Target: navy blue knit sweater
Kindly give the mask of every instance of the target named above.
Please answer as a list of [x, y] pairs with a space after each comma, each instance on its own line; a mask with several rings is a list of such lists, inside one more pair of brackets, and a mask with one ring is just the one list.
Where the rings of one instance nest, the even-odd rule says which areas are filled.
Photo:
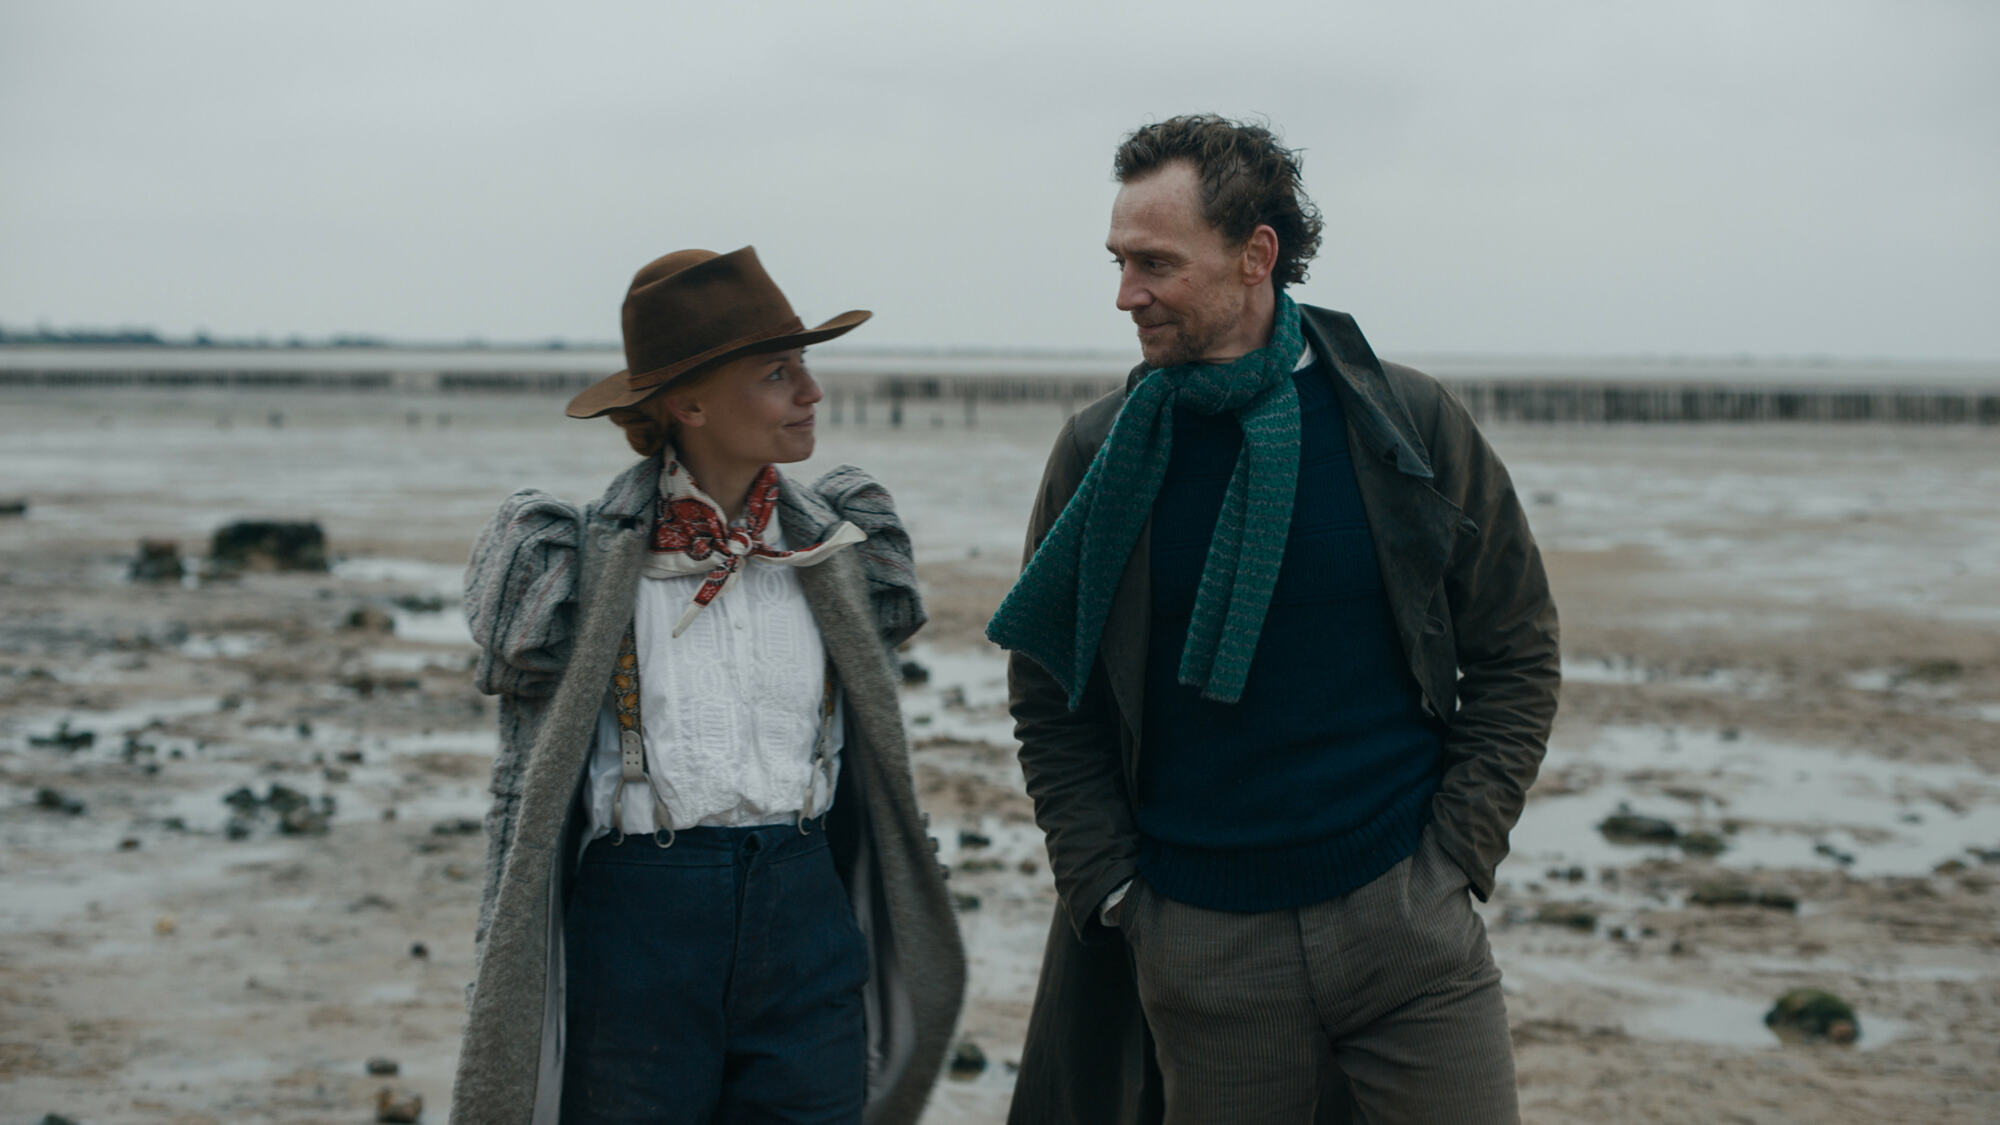
[[1242, 697], [1236, 704], [1212, 702], [1176, 681], [1180, 655], [1213, 527], [1242, 439], [1232, 415], [1175, 414], [1171, 461], [1153, 509], [1151, 548], [1152, 603], [1137, 821], [1143, 837], [1138, 867], [1151, 885], [1171, 899], [1211, 909], [1245, 912], [1281, 909], [1322, 901], [1365, 885], [1416, 849], [1440, 771], [1441, 728], [1425, 716], [1389, 610], [1349, 453], [1344, 416], [1322, 360], [1295, 376], [1303, 424], [1299, 481], [1281, 570]]

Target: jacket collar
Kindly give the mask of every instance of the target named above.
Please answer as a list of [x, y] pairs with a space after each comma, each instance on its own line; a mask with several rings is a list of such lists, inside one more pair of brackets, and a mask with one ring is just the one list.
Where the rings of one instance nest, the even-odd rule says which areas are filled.
[[[1429, 481], [1434, 474], [1407, 409], [1389, 387], [1381, 365], [1353, 318], [1346, 313], [1300, 304], [1303, 331], [1315, 354], [1348, 389], [1347, 404], [1355, 409], [1352, 426], [1370, 453], [1411, 477]], [[1142, 363], [1130, 371], [1125, 388], [1128, 394], [1151, 368]]]
[[647, 513], [649, 507], [659, 494], [659, 477], [663, 464], [663, 454], [656, 454], [636, 462], [617, 476], [590, 509], [597, 518], [612, 522], [636, 519]]
[[1355, 433], [1377, 458], [1394, 464], [1401, 473], [1428, 481], [1434, 476], [1422, 441], [1404, 403], [1390, 388], [1381, 364], [1352, 317], [1342, 312], [1301, 305], [1302, 321], [1308, 340], [1352, 394], [1351, 405], [1360, 408], [1353, 419]]

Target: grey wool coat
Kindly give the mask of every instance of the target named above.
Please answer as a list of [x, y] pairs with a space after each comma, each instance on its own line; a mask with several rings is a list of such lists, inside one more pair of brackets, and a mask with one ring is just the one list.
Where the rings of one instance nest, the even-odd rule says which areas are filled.
[[[533, 489], [510, 496], [479, 537], [467, 572], [465, 606], [480, 654], [476, 677], [480, 690], [499, 696], [500, 736], [492, 783], [486, 880], [476, 935], [477, 966], [450, 1114], [458, 1125], [553, 1125], [558, 1119], [563, 1039], [562, 903], [587, 820], [578, 796], [617, 648], [633, 614], [662, 462], [656, 455], [621, 473], [598, 500], [581, 510]], [[942, 1064], [962, 999], [966, 966], [955, 916], [916, 803], [890, 656], [925, 620], [909, 565], [908, 540], [883, 488], [858, 470], [843, 466], [809, 487], [783, 483], [778, 516], [789, 542], [813, 543], [842, 518], [857, 524], [870, 540], [797, 572], [847, 703], [843, 768], [827, 831], [858, 922], [870, 942], [871, 974], [865, 998], [868, 1067], [866, 1123], [915, 1123]]]

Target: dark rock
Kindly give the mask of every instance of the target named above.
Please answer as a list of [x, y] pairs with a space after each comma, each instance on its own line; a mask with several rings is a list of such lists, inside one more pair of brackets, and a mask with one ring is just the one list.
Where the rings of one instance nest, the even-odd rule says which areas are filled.
[[458, 818], [453, 820], [436, 823], [432, 826], [431, 833], [439, 836], [460, 835], [474, 835], [483, 832], [483, 822], [477, 818]]
[[87, 806], [83, 801], [69, 796], [56, 789], [49, 787], [41, 787], [36, 790], [35, 804], [37, 808], [73, 816], [81, 815], [86, 812]]
[[391, 911], [396, 909], [394, 903], [380, 895], [371, 892], [347, 906], [348, 913], [357, 913], [365, 910], [376, 909]]
[[138, 850], [142, 845], [142, 841], [137, 837], [128, 837], [121, 838], [118, 847], [119, 850], [124, 851]]
[[1938, 683], [1960, 677], [1964, 671], [1964, 666], [1959, 660], [1948, 658], [1940, 658], [1919, 661], [1906, 667], [1901, 674], [1899, 679], [1931, 683]]
[[1706, 906], [1751, 905], [1756, 897], [1749, 885], [1740, 879], [1730, 878], [1720, 878], [1705, 881], [1696, 885], [1687, 897], [1690, 904]]
[[976, 911], [981, 908], [981, 901], [978, 895], [966, 893], [954, 893], [952, 897], [955, 906], [959, 912], [964, 913]]
[[1747, 881], [1733, 876], [1725, 876], [1697, 883], [1688, 896], [1689, 904], [1713, 907], [1728, 906], [1754, 906], [1796, 913], [1798, 901], [1795, 895], [1783, 890], [1755, 887]]
[[240, 786], [225, 795], [222, 799], [223, 803], [236, 810], [243, 813], [254, 813], [261, 803], [254, 793], [249, 788]]
[[72, 730], [67, 719], [60, 721], [55, 731], [47, 735], [31, 735], [28, 740], [31, 746], [54, 748], [67, 752], [90, 748], [95, 743], [95, 732], [88, 730]]
[[1587, 904], [1551, 902], [1542, 904], [1537, 910], [1533, 918], [1536, 923], [1548, 925], [1558, 925], [1583, 931], [1595, 930], [1599, 916], [1595, 908]]
[[137, 552], [130, 565], [127, 576], [133, 581], [179, 581], [185, 576], [186, 570], [180, 557], [178, 545], [174, 540], [140, 539]]
[[225, 825], [224, 832], [226, 839], [233, 841], [238, 841], [248, 838], [254, 831], [253, 821], [241, 816], [231, 816]]
[[78, 1123], [67, 1117], [59, 1114], [45, 1114], [39, 1125], [78, 1125]]
[[988, 857], [980, 857], [960, 861], [956, 866], [959, 871], [969, 874], [973, 874], [1002, 871], [1005, 867], [1004, 862], [1000, 859]]
[[1029, 858], [1025, 858], [1016, 866], [1020, 874], [1033, 876], [1039, 872], [1039, 865], [1036, 860]]
[[948, 1065], [948, 1071], [951, 1078], [961, 1081], [970, 1081], [985, 1071], [988, 1064], [984, 1052], [976, 1043], [969, 1039], [962, 1039], [954, 1046]]
[[423, 942], [412, 943], [410, 950], [410, 956], [417, 959], [428, 959], [429, 953], [427, 946]]
[[272, 783], [263, 802], [271, 810], [281, 815], [310, 806], [311, 801], [304, 793], [279, 783]]
[[959, 835], [959, 845], [964, 848], [982, 848], [990, 846], [992, 842], [991, 838], [975, 831], [967, 830], [960, 830]]
[[323, 835], [329, 831], [330, 823], [327, 816], [308, 807], [295, 807], [282, 814], [279, 823], [279, 832], [288, 835]]
[[29, 508], [29, 501], [24, 498], [9, 498], [0, 500], [0, 517], [16, 517], [25, 516]]
[[376, 1100], [376, 1122], [391, 1125], [412, 1125], [419, 1121], [423, 1107], [423, 1100], [420, 1094], [396, 1091], [388, 1087], [382, 1087], [378, 1093]]
[[212, 541], [210, 559], [217, 567], [227, 570], [324, 571], [328, 570], [323, 530], [314, 521], [235, 521], [215, 531]]
[[353, 609], [344, 620], [343, 627], [349, 630], [379, 633], [394, 633], [394, 622], [392, 616], [381, 609], [371, 606], [364, 606]]
[[1798, 900], [1796, 896], [1787, 891], [1768, 889], [1763, 889], [1756, 893], [1754, 900], [1757, 906], [1796, 913], [1798, 906]]
[[365, 1062], [365, 1069], [367, 1074], [377, 1076], [391, 1076], [398, 1075], [400, 1071], [399, 1063], [393, 1059], [385, 1057], [372, 1057]]
[[1621, 810], [1608, 817], [1597, 826], [1601, 834], [1609, 841], [1616, 844], [1672, 844], [1679, 838], [1679, 832], [1675, 825], [1664, 819], [1631, 813], [1621, 806]]
[[364, 752], [358, 749], [348, 749], [335, 754], [336, 761], [346, 764], [361, 764], [364, 760]]
[[1697, 856], [1716, 856], [1727, 850], [1729, 843], [1721, 836], [1712, 832], [1696, 831], [1681, 835], [1676, 842], [1684, 853]]
[[899, 669], [902, 683], [906, 685], [918, 685], [927, 683], [930, 677], [930, 672], [925, 666], [914, 660], [905, 660], [900, 662]]
[[1833, 860], [1843, 866], [1851, 866], [1855, 861], [1855, 857], [1852, 853], [1844, 851], [1828, 843], [1822, 842], [1815, 845], [1815, 853]]
[[401, 595], [391, 599], [391, 604], [398, 608], [409, 612], [426, 613], [439, 613], [445, 608], [446, 602], [442, 596], [434, 595]]
[[1764, 1022], [1783, 1038], [1812, 1041], [1834, 1038], [1836, 1025], [1845, 1024], [1839, 1031], [1845, 1038], [1838, 1041], [1851, 1042], [1859, 1036], [1859, 1021], [1852, 1007], [1838, 996], [1820, 989], [1798, 988], [1782, 994], [1764, 1018]]

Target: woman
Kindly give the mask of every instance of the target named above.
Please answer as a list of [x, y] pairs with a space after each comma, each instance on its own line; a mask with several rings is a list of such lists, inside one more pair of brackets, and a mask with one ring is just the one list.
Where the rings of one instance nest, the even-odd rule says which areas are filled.
[[747, 247], [729, 254], [684, 250], [653, 261], [635, 276], [622, 312], [627, 369], [584, 390], [567, 408], [571, 418], [610, 416], [642, 458], [582, 511], [535, 490], [514, 493], [480, 536], [467, 572], [466, 608], [479, 653], [477, 686], [500, 697], [500, 746], [493, 777], [486, 887], [477, 931], [478, 967], [454, 1093], [454, 1120], [464, 1125], [656, 1122], [915, 1122], [940, 1065], [963, 992], [963, 948], [911, 785], [890, 652], [923, 623], [906, 536], [882, 486], [849, 466], [802, 487], [775, 469], [811, 456], [819, 389], [803, 363], [803, 346], [846, 333], [871, 315], [853, 311], [807, 330]]

